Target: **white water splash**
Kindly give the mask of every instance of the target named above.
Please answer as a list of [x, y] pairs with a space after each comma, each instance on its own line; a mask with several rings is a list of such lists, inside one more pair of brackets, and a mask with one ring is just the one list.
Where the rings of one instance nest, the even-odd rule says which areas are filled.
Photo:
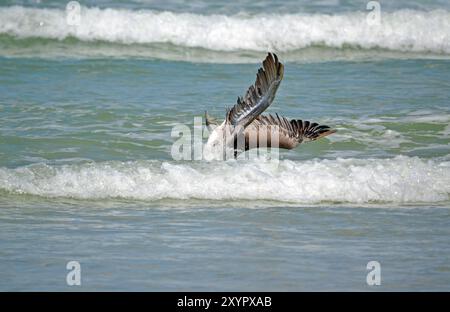
[[69, 197], [83, 199], [120, 198], [155, 200], [168, 198], [175, 199], [250, 200], [269, 200], [300, 203], [339, 202], [356, 203], [384, 202], [397, 203], [435, 203], [449, 200], [450, 190], [450, 162], [439, 162], [435, 160], [425, 160], [415, 157], [399, 156], [391, 159], [348, 159], [326, 160], [294, 161], [285, 160], [280, 162], [278, 167], [262, 162], [183, 162], [176, 163], [155, 161], [117, 162], [108, 162], [77, 165], [51, 166], [40, 164], [12, 169], [0, 168], [0, 190], [20, 194], [29, 194], [50, 197]]
[[347, 46], [366, 49], [379, 48], [395, 51], [412, 52], [428, 52], [450, 54], [450, 12], [444, 10], [426, 11], [402, 10], [388, 13], [384, 11], [380, 26], [369, 25], [366, 20], [367, 12], [343, 13], [334, 15], [320, 14], [304, 14], [212, 15], [149, 11], [138, 11], [119, 9], [82, 8], [80, 26], [68, 26], [66, 20], [65, 10], [27, 8], [19, 6], [0, 8], [0, 34], [7, 34], [21, 38], [39, 37], [59, 40], [69, 37], [74, 37], [83, 41], [104, 41], [125, 44], [138, 43], [170, 43], [178, 46], [202, 48], [218, 51], [233, 51], [240, 50], [263, 51], [271, 50], [287, 52], [318, 45], [334, 48], [341, 48]]

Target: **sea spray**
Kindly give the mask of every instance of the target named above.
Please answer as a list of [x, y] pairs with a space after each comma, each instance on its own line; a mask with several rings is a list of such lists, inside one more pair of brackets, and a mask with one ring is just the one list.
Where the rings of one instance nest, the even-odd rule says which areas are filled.
[[167, 198], [176, 199], [249, 200], [268, 200], [309, 204], [325, 202], [369, 203], [374, 202], [397, 203], [443, 202], [449, 200], [450, 190], [450, 161], [424, 160], [417, 157], [398, 156], [390, 159], [347, 159], [296, 161], [282, 160], [276, 168], [263, 161], [191, 162], [139, 161], [129, 162], [106, 162], [53, 166], [38, 164], [12, 169], [0, 167], [0, 190], [18, 194], [27, 194], [49, 197], [68, 197], [80, 199], [120, 198], [147, 200], [155, 200]]
[[67, 24], [66, 14], [65, 10], [29, 8], [14, 6], [0, 9], [0, 34], [12, 35], [17, 38], [42, 38], [60, 40], [71, 37], [87, 42], [100, 41], [124, 44], [170, 43], [177, 46], [201, 48], [217, 51], [234, 51], [239, 50], [262, 51], [270, 50], [286, 52], [318, 45], [333, 48], [353, 47], [367, 49], [378, 48], [406, 52], [427, 52], [450, 54], [450, 12], [445, 10], [424, 11], [404, 10], [383, 13], [381, 22], [378, 26], [367, 22], [367, 12], [354, 12], [334, 14], [312, 14], [294, 13], [290, 14], [222, 15], [208, 15], [162, 11], [114, 9], [105, 9], [82, 7], [80, 23], [75, 26]]

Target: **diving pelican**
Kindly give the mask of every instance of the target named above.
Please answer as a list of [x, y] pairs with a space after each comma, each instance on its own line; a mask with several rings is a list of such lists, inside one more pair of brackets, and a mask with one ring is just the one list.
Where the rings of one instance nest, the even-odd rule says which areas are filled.
[[278, 59], [277, 55], [269, 52], [257, 74], [255, 83], [249, 87], [244, 97], [238, 97], [237, 102], [232, 108], [227, 110], [225, 120], [220, 124], [205, 111], [206, 125], [210, 131], [210, 135], [204, 149], [204, 155], [213, 155], [228, 149], [232, 149], [234, 158], [241, 152], [260, 147], [272, 147], [286, 149], [293, 149], [302, 143], [316, 140], [337, 132], [328, 126], [308, 121], [297, 119], [290, 120], [277, 114], [273, 115], [266, 115], [262, 114], [273, 102], [277, 90], [283, 78], [284, 66]]

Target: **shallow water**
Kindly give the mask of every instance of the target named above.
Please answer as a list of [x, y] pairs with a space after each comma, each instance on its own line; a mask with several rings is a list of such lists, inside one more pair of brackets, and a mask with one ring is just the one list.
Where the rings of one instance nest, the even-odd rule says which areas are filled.
[[[204, 208], [164, 202], [152, 203], [119, 201], [105, 202], [81, 202], [64, 199], [56, 200], [14, 199], [16, 208], [5, 207], [2, 199], [0, 217], [2, 221], [2, 289], [15, 290], [74, 290], [65, 284], [65, 263], [77, 259], [82, 266], [82, 290], [174, 290], [178, 291], [201, 290], [272, 290], [442, 290], [447, 289], [450, 270], [448, 263], [448, 210], [435, 207], [423, 208], [349, 208], [324, 205], [317, 207], [284, 207], [263, 203], [257, 209], [239, 208], [241, 203], [215, 204]], [[382, 286], [375, 288], [366, 285], [366, 263], [372, 260], [380, 261], [382, 269]]]
[[[91, 2], [83, 3], [84, 21], [79, 28], [66, 28], [63, 3], [55, 2], [3, 1], [0, 11], [0, 290], [428, 290], [449, 290], [450, 272], [448, 239], [450, 226], [450, 89], [449, 8], [446, 2], [432, 1], [426, 6], [417, 1], [387, 3], [385, 21], [370, 39], [366, 34], [374, 29], [361, 29], [366, 3], [355, 1], [325, 1], [318, 5], [289, 2], [282, 5], [244, 1], [233, 9], [222, 2], [161, 2], [131, 1], [122, 6], [102, 0], [96, 9]], [[219, 119], [252, 82], [266, 50], [275, 50], [286, 66], [284, 79], [269, 112], [325, 124], [338, 130], [336, 134], [290, 151], [280, 151], [280, 162], [248, 160], [222, 162], [174, 161], [171, 155], [173, 127], [181, 122], [192, 129], [195, 117], [207, 110]], [[372, 260], [381, 262], [383, 285], [373, 288], [366, 284], [366, 264]], [[82, 287], [66, 285], [66, 262], [74, 260], [82, 263]], [[279, 35], [267, 25], [282, 19]], [[235, 27], [245, 27], [236, 39]], [[154, 27], [155, 20], [170, 27]], [[199, 27], [206, 30], [202, 34], [194, 31]]]

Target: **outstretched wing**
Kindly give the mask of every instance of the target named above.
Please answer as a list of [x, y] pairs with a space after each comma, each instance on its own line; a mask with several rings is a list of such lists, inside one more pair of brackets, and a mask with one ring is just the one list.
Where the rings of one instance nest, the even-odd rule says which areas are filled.
[[284, 69], [283, 64], [278, 61], [278, 57], [273, 53], [268, 53], [268, 55], [263, 62], [263, 66], [258, 71], [255, 84], [250, 86], [243, 98], [239, 97], [235, 106], [227, 112], [227, 121], [234, 126], [241, 126], [244, 128], [250, 124], [254, 119], [270, 106], [283, 77]]
[[[337, 132], [326, 125], [321, 125], [307, 121], [297, 120], [290, 120], [277, 114], [275, 116], [271, 115], [259, 115], [245, 130], [246, 150], [260, 146], [284, 148], [285, 149], [293, 149], [301, 143], [316, 140]], [[272, 133], [278, 134], [278, 146], [274, 146], [275, 142], [271, 142]], [[267, 142], [259, 142], [262, 140], [267, 140]], [[258, 140], [251, 139], [252, 136]]]

